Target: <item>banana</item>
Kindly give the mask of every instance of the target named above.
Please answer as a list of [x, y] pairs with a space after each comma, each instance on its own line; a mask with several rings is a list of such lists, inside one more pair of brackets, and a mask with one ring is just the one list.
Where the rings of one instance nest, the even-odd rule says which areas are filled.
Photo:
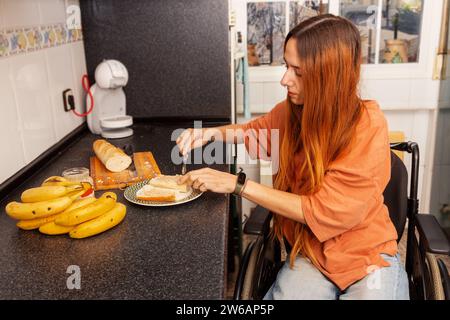
[[69, 207], [73, 202], [71, 198], [67, 196], [64, 196], [59, 198], [50, 200], [37, 202], [33, 203], [28, 203], [12, 202], [8, 203], [5, 209], [7, 214], [11, 217], [18, 220], [25, 220], [48, 217], [55, 214], [60, 213]]
[[88, 198], [84, 199], [81, 199], [83, 200], [73, 202], [66, 210], [58, 214], [52, 215], [47, 217], [28, 220], [21, 220], [16, 224], [20, 229], [27, 230], [31, 230], [39, 228], [44, 225], [54, 221], [57, 217], [65, 212], [79, 208], [87, 205], [94, 202], [97, 199], [93, 198]]
[[76, 185], [68, 186], [67, 187], [61, 186], [43, 186], [29, 189], [24, 191], [21, 196], [21, 201], [24, 203], [30, 203], [43, 201], [50, 200], [62, 197], [71, 192], [76, 191], [84, 190], [84, 186], [80, 183]]
[[42, 225], [39, 227], [39, 231], [44, 234], [51, 235], [59, 235], [68, 233], [76, 227], [72, 226], [63, 226], [55, 224], [55, 223], [56, 222], [52, 221]]
[[50, 222], [54, 220], [58, 214], [54, 215], [52, 215], [47, 217], [34, 219], [28, 220], [21, 220], [15, 225], [19, 228], [25, 230], [31, 230], [39, 228], [42, 225]]
[[69, 234], [71, 238], [78, 238], [76, 239], [84, 238], [98, 234], [110, 229], [119, 224], [124, 218], [126, 214], [126, 206], [121, 203], [116, 203], [113, 209], [103, 214], [96, 218], [86, 222], [82, 223], [71, 230]]
[[105, 192], [99, 199], [92, 203], [80, 208], [66, 212], [56, 219], [55, 222], [56, 224], [64, 226], [73, 226], [95, 218], [112, 209], [116, 203], [117, 197], [115, 193], [111, 192]]
[[42, 186], [70, 186], [79, 184], [79, 182], [76, 182], [70, 181], [63, 177], [59, 176], [52, 176], [48, 178], [42, 183]]
[[91, 197], [93, 198], [87, 198], [75, 201], [62, 213], [61, 214], [83, 207], [92, 203], [96, 201], [98, 199]]

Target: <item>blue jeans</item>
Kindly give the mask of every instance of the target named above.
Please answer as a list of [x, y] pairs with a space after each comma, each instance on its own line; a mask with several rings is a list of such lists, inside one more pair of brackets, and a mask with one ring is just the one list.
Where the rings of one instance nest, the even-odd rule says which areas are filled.
[[390, 266], [381, 268], [369, 274], [364, 278], [353, 284], [343, 292], [333, 283], [324, 276], [310, 261], [310, 260], [300, 256], [297, 257], [294, 265], [294, 269], [290, 269], [288, 259], [280, 270], [274, 283], [266, 294], [263, 300], [409, 300], [409, 293], [407, 275], [398, 254], [394, 257], [384, 254], [380, 255], [390, 264]]

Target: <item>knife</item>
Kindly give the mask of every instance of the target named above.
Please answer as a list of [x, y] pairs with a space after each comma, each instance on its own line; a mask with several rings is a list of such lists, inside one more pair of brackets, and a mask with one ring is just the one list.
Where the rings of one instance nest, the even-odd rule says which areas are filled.
[[186, 163], [188, 158], [188, 154], [187, 154], [183, 156], [182, 163], [182, 167], [181, 174], [184, 175], [185, 175], [187, 170], [186, 167]]
[[132, 160], [131, 164], [128, 169], [130, 172], [132, 177], [136, 177], [137, 176], [137, 172], [135, 167], [133, 153], [134, 155], [134, 149], [132, 145], [125, 145], [123, 148], [124, 152], [129, 156], [133, 159]]

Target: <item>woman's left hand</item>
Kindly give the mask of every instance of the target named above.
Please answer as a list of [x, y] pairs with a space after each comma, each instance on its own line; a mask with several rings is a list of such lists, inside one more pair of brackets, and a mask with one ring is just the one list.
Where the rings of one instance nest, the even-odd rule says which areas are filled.
[[203, 192], [208, 191], [219, 193], [230, 193], [234, 192], [237, 180], [237, 176], [229, 173], [216, 170], [208, 168], [202, 168], [202, 169], [190, 171], [183, 176], [179, 178], [178, 183], [181, 184], [186, 182], [188, 185]]

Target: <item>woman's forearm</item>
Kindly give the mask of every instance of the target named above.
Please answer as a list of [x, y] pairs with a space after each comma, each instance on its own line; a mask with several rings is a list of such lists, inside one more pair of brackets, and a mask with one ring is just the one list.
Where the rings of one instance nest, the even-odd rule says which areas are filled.
[[305, 218], [302, 210], [301, 199], [299, 195], [277, 190], [263, 185], [250, 180], [248, 180], [241, 196], [271, 211], [298, 222], [305, 224]]
[[207, 128], [203, 129], [207, 131], [211, 129], [212, 129], [211, 135], [215, 138], [213, 139], [217, 141], [222, 141], [228, 143], [234, 143], [239, 144], [243, 142], [243, 124], [232, 124], [228, 125], [210, 128]]

